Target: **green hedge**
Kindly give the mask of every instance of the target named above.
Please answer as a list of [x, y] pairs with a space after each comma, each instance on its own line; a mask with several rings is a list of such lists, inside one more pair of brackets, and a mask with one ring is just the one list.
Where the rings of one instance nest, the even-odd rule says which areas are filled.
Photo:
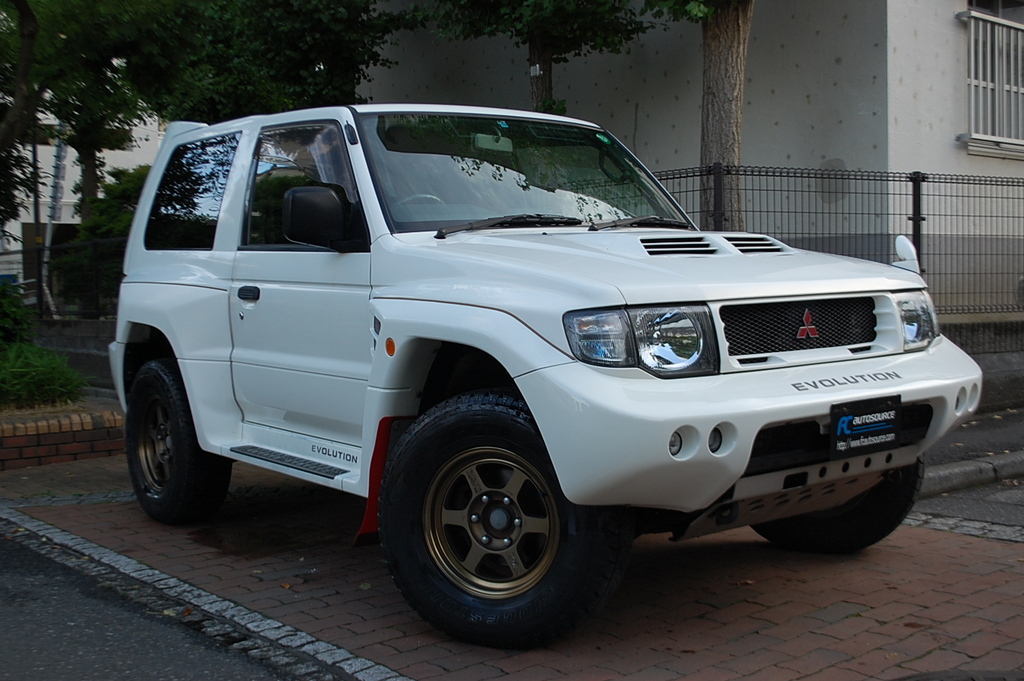
[[0, 281], [0, 409], [11, 408], [26, 408], [70, 402], [78, 400], [86, 383], [80, 374], [68, 365], [66, 358], [51, 350], [37, 346], [31, 342], [34, 315], [32, 309], [23, 306], [20, 287]]

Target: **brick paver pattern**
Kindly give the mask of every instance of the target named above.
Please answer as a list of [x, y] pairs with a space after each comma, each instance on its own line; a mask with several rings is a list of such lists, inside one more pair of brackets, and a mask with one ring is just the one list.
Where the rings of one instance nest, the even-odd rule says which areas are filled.
[[820, 556], [778, 551], [747, 528], [676, 544], [661, 535], [638, 538], [627, 577], [608, 605], [567, 639], [548, 648], [530, 651], [504, 651], [463, 644], [435, 631], [412, 611], [391, 583], [377, 546], [355, 548], [350, 544], [363, 513], [363, 500], [322, 488], [292, 486], [269, 495], [253, 494], [232, 497], [215, 520], [192, 527], [168, 527], [150, 520], [134, 502], [25, 506], [21, 511], [417, 680], [474, 681], [499, 677], [516, 681], [625, 679], [649, 681], [684, 678], [702, 681], [737, 679], [752, 681], [894, 679], [917, 673], [943, 670], [1024, 669], [1024, 545], [921, 527], [903, 527], [875, 547], [852, 556]]

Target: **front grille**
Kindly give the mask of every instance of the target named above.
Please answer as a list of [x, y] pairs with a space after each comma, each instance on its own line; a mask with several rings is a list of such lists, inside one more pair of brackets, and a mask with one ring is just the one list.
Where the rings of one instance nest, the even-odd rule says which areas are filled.
[[875, 303], [871, 297], [852, 298], [723, 306], [720, 311], [730, 357], [866, 344], [871, 343], [876, 339]]

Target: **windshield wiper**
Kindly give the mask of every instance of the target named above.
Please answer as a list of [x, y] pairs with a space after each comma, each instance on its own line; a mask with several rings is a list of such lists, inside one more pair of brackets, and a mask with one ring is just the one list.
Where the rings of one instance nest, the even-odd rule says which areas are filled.
[[518, 214], [491, 218], [442, 228], [435, 233], [435, 239], [444, 239], [450, 234], [466, 231], [470, 231], [497, 228], [528, 226], [570, 226], [579, 225], [583, 222], [580, 218], [548, 214]]
[[598, 231], [606, 229], [612, 229], [633, 226], [642, 226], [661, 227], [677, 229], [697, 230], [690, 222], [652, 215], [638, 217], [628, 218], [598, 223], [592, 223], [589, 229], [591, 231]]

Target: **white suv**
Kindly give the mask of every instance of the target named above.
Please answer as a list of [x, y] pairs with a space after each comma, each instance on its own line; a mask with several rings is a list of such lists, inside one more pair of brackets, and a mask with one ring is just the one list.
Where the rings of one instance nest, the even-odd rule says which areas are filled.
[[778, 545], [806, 551], [849, 552], [879, 541], [900, 524], [920, 488], [922, 452], [979, 405], [981, 371], [970, 358], [941, 335], [909, 241], [897, 245], [903, 259], [894, 266], [801, 251], [762, 235], [698, 232], [664, 189], [609, 133], [590, 123], [535, 113], [451, 106], [367, 105], [291, 112], [217, 124], [171, 123], [143, 192], [127, 248], [112, 366], [127, 418], [127, 457], [139, 502], [152, 517], [170, 523], [194, 521], [215, 512], [225, 496], [234, 459], [368, 498], [360, 539], [379, 537], [396, 584], [424, 619], [463, 640], [503, 647], [537, 646], [567, 632], [611, 593], [622, 576], [633, 537], [654, 532], [686, 538], [746, 525]]

